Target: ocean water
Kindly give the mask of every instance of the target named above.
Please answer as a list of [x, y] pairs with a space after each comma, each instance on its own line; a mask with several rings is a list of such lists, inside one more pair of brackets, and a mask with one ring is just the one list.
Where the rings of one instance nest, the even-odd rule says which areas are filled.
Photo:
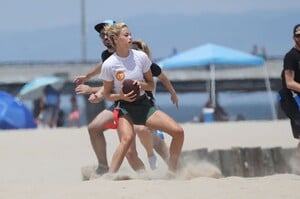
[[[246, 120], [272, 120], [272, 115], [270, 103], [267, 92], [261, 91], [255, 92], [219, 92], [217, 96], [220, 106], [226, 111], [229, 116], [229, 120], [233, 121], [237, 120], [237, 115], [242, 116]], [[177, 121], [181, 123], [190, 122], [198, 122], [198, 118], [201, 114], [204, 106], [207, 101], [208, 97], [208, 93], [198, 92], [194, 92], [190, 93], [177, 93], [179, 100], [179, 107], [178, 109], [172, 104], [169, 93], [156, 93], [156, 99], [158, 107], [169, 115]], [[69, 95], [61, 95], [61, 108], [67, 116], [71, 108], [69, 100], [71, 96]], [[86, 111], [85, 110], [85, 102], [83, 96], [78, 95], [77, 97], [78, 103], [82, 112]], [[81, 114], [81, 124], [86, 126], [87, 122], [85, 114]], [[276, 100], [277, 96], [276, 92], [272, 92], [272, 94], [276, 107], [278, 106]], [[25, 103], [28, 107], [28, 108], [32, 109], [32, 103], [29, 101], [25, 101]], [[112, 103], [106, 102], [107, 107]]]
[[[272, 120], [272, 114], [270, 102], [267, 93], [268, 92], [260, 91], [258, 92], [222, 92], [218, 93], [218, 102], [220, 105], [226, 112], [229, 116], [229, 120], [233, 121], [237, 119], [237, 116], [242, 116], [246, 120]], [[186, 93], [178, 94], [180, 104], [178, 109], [173, 105], [171, 104], [170, 95], [167, 93], [157, 93], [157, 101], [161, 109], [170, 115], [175, 119], [180, 122], [193, 122], [197, 121], [198, 117], [202, 114], [203, 108], [208, 99], [208, 93], [195, 93]], [[272, 91], [272, 96], [274, 100], [275, 106], [277, 108], [277, 93]]]

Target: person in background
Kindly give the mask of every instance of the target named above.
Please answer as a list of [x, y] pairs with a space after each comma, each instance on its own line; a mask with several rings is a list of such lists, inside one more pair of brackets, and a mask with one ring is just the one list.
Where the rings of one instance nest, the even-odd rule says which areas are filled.
[[80, 127], [80, 113], [79, 106], [77, 102], [76, 96], [72, 95], [70, 99], [71, 109], [70, 114], [69, 112], [68, 120], [69, 126], [73, 126]]
[[[279, 92], [280, 96], [280, 104], [282, 109], [290, 119], [291, 128], [294, 138], [299, 140], [300, 136], [300, 110], [297, 103], [297, 99], [299, 98], [300, 90], [300, 23], [294, 26], [293, 32], [293, 36], [294, 46], [285, 54], [283, 62], [283, 68], [281, 76], [282, 82], [282, 87]], [[300, 161], [300, 142], [297, 148], [297, 156]]]
[[57, 127], [57, 123], [60, 109], [60, 92], [54, 89], [51, 85], [47, 85], [44, 90], [41, 103], [42, 103], [43, 115], [43, 120], [44, 124], [43, 125], [47, 127], [53, 128]]
[[[162, 151], [165, 153], [160, 153], [160, 156], [166, 161], [167, 161], [169, 154], [166, 152], [168, 149], [165, 143], [160, 141], [158, 142], [157, 136], [158, 137], [163, 140], [164, 138], [163, 132], [154, 130], [142, 125], [134, 125], [134, 127], [135, 131], [140, 139], [140, 140], [147, 152], [149, 164], [150, 164], [151, 169], [156, 169], [156, 165], [157, 165], [156, 161], [157, 159], [153, 150], [153, 148], [161, 147], [161, 149], [156, 151]], [[153, 77], [157, 77], [163, 84], [166, 87], [170, 94], [172, 103], [175, 104], [176, 108], [178, 108], [178, 98], [176, 92], [167, 76], [162, 72], [161, 67], [156, 64], [157, 63], [152, 63], [151, 68], [151, 70]], [[147, 44], [147, 43], [142, 40], [134, 40], [132, 43], [132, 48], [136, 50], [144, 51], [151, 60], [151, 52]], [[147, 95], [154, 105], [155, 105], [155, 100], [154, 93], [155, 95], [155, 90], [154, 88], [154, 92], [149, 91], [145, 91]], [[154, 132], [152, 134], [148, 133], [150, 131]]]
[[[100, 75], [103, 81], [103, 91], [99, 90], [95, 95], [104, 95], [107, 100], [115, 102], [115, 106], [120, 110], [118, 118], [119, 123], [118, 127], [118, 131], [120, 135], [120, 142], [113, 156], [109, 169], [109, 173], [114, 173], [118, 171], [126, 154], [134, 140], [135, 136], [133, 124], [144, 125], [152, 129], [156, 129], [168, 133], [172, 138], [170, 149], [170, 154], [168, 164], [170, 172], [176, 172], [178, 169], [178, 162], [182, 147], [184, 138], [184, 132], [181, 126], [165, 113], [162, 111], [157, 109], [146, 96], [144, 91], [152, 91], [154, 88], [154, 82], [150, 68], [152, 63], [148, 56], [144, 52], [131, 49], [132, 45], [132, 40], [131, 33], [127, 25], [123, 23], [117, 23], [107, 27], [106, 30], [111, 43], [115, 49], [115, 53], [112, 55], [103, 63]], [[132, 91], [127, 94], [121, 93], [121, 87], [122, 81], [129, 77], [135, 80], [135, 82], [141, 89], [141, 96], [135, 96]]]
[[[160, 66], [155, 63], [152, 63], [151, 67], [151, 71], [154, 77], [157, 77], [163, 84], [166, 88], [170, 94], [170, 98], [173, 104], [178, 108], [178, 105], [179, 101], [176, 92], [167, 76], [166, 75], [162, 70]], [[132, 43], [132, 48], [136, 50], [140, 50], [146, 53], [146, 54], [151, 60], [151, 52], [146, 42], [142, 40], [134, 40]], [[151, 101], [152, 100], [154, 104], [155, 103], [155, 99], [154, 97], [155, 93], [155, 89], [154, 92], [150, 92], [146, 91], [147, 94]]]
[[57, 127], [63, 127], [65, 124], [65, 112], [61, 109], [59, 109], [58, 118], [57, 123]]
[[216, 103], [216, 106], [214, 112], [214, 116], [216, 121], [229, 121], [229, 116], [228, 114], [222, 106], [221, 107], [219, 103]]
[[43, 123], [43, 105], [41, 97], [38, 98], [33, 101], [33, 115], [35, 119], [37, 126], [41, 126]]

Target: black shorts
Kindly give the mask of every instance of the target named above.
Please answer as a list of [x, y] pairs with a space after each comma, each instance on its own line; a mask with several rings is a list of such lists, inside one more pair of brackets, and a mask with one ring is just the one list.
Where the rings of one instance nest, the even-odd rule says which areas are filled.
[[[153, 106], [151, 102], [147, 97], [148, 96], [144, 95], [137, 100], [133, 102], [120, 101], [116, 103], [119, 103], [120, 113], [120, 115], [128, 115], [132, 120], [134, 124], [141, 125], [145, 125], [145, 124], [147, 120], [157, 109]], [[117, 106], [117, 104], [114, 105]]]
[[300, 139], [300, 113], [298, 109], [298, 106], [293, 97], [290, 91], [282, 89], [282, 90], [279, 91], [280, 99], [280, 105], [282, 109], [287, 116], [290, 120], [292, 130], [294, 138]]

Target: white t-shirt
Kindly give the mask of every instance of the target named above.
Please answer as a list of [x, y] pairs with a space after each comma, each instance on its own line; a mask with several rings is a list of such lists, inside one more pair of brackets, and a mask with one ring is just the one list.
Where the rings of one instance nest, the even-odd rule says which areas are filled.
[[[102, 80], [109, 81], [114, 81], [114, 92], [116, 93], [120, 93], [121, 86], [123, 82], [125, 79], [129, 79], [141, 81], [145, 81], [143, 74], [151, 69], [150, 68], [150, 67], [152, 63], [151, 61], [145, 53], [141, 51], [133, 50], [135, 49], [130, 49], [129, 54], [129, 56], [125, 58], [123, 57], [119, 57], [116, 53], [112, 54], [109, 58], [105, 60], [102, 66], [100, 77]], [[140, 95], [143, 95], [145, 92], [141, 90]]]

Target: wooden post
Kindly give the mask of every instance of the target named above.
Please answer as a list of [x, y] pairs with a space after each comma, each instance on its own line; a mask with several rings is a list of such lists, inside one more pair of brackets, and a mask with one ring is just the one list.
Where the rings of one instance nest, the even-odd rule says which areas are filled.
[[244, 162], [242, 148], [236, 147], [234, 147], [233, 149], [232, 147], [233, 162], [232, 162], [235, 175], [238, 176], [242, 176], [243, 178], [244, 174]]
[[226, 176], [234, 176], [235, 174], [233, 164], [234, 159], [233, 156], [232, 150], [221, 150], [219, 151], [220, 155], [221, 169], [223, 175]]
[[260, 147], [256, 147], [254, 148], [245, 148], [243, 149], [244, 161], [244, 175], [245, 177], [249, 177], [262, 176], [262, 172], [261, 174], [262, 168], [262, 151]]
[[212, 150], [214, 151], [210, 151], [208, 154], [208, 161], [212, 164], [216, 166], [222, 173], [224, 175], [222, 171], [222, 168], [220, 155], [219, 150]]
[[262, 161], [263, 166], [262, 175], [264, 176], [269, 175], [273, 175], [275, 172], [274, 164], [273, 160], [272, 153], [271, 149], [263, 149], [262, 152], [262, 159], [263, 163]]
[[274, 165], [275, 171], [277, 173], [286, 173], [288, 171], [287, 166], [287, 165], [283, 156], [282, 149], [281, 147], [274, 147], [276, 148], [271, 148]]
[[[294, 172], [294, 171], [298, 169], [299, 172], [299, 165], [300, 160], [299, 159], [296, 155], [296, 148], [284, 148], [286, 149], [282, 149], [282, 154], [286, 165], [286, 169], [288, 173], [293, 173], [298, 174], [300, 173]], [[298, 165], [297, 163], [298, 161]]]

